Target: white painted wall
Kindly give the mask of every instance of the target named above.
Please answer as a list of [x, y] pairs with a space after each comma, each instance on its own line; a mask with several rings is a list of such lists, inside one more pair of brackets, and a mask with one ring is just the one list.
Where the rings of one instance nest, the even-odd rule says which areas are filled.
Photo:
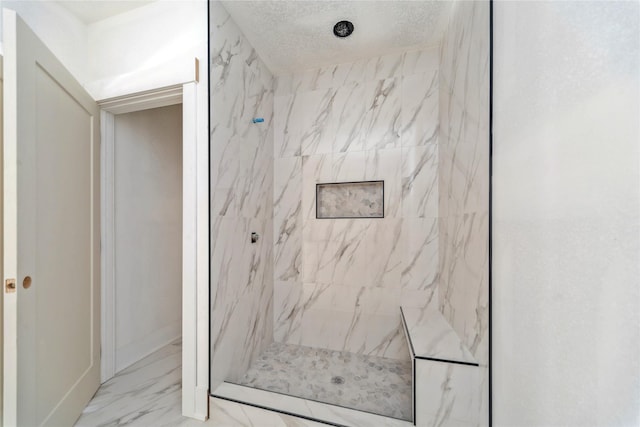
[[180, 79], [176, 77], [185, 72], [183, 64], [188, 64], [187, 72], [194, 73], [194, 58], [199, 57], [203, 65], [200, 75], [204, 77], [206, 72], [207, 44], [207, 5], [205, 0], [161, 0], [143, 7], [88, 25], [88, 71], [90, 78], [86, 88], [98, 99], [146, 90]]
[[207, 68], [207, 2], [203, 0], [159, 0], [148, 5], [87, 25], [66, 9], [55, 2], [44, 0], [0, 0], [0, 6], [15, 10], [73, 75], [97, 100], [152, 89], [177, 81], [185, 81], [184, 74], [193, 76], [195, 58], [201, 58], [200, 75], [204, 78]]
[[640, 2], [495, 2], [494, 7], [494, 157], [493, 348], [493, 411], [495, 426], [640, 426], [640, 17]]
[[[15, 10], [25, 22], [80, 83], [85, 83], [89, 78], [87, 66], [88, 38], [87, 27], [75, 16], [66, 9], [52, 1], [20, 0], [0, 0], [0, 7]], [[1, 10], [0, 12], [0, 42], [2, 37]]]
[[116, 317], [116, 372], [181, 336], [182, 251], [182, 113], [181, 104], [115, 116], [115, 251]]

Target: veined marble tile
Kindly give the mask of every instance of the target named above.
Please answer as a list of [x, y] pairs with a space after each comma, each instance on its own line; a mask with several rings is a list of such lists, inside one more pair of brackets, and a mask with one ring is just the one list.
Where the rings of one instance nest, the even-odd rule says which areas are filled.
[[[489, 189], [488, 183], [489, 147], [488, 105], [489, 101], [489, 1], [458, 2], [450, 17], [440, 48], [439, 91], [440, 135], [439, 144], [439, 223], [440, 271], [438, 296], [442, 313], [480, 364], [486, 364], [488, 353], [488, 228], [487, 220]], [[486, 396], [486, 380], [478, 392]], [[485, 425], [487, 420], [477, 423]]]
[[304, 283], [303, 288], [305, 308], [309, 310], [320, 310], [335, 311], [347, 313], [360, 313], [376, 315], [387, 315], [396, 317], [399, 310], [400, 298], [396, 289], [388, 289], [355, 284], [347, 285]]
[[354, 151], [356, 152], [334, 153], [331, 159], [332, 176], [331, 179], [334, 182], [355, 182], [367, 180], [367, 170], [373, 166], [372, 163], [374, 160], [372, 156], [373, 151]]
[[468, 115], [476, 120], [488, 120], [488, 115], [481, 112], [488, 112], [489, 94], [489, 1], [468, 4], [459, 9], [460, 21], [460, 26], [457, 30], [456, 36], [462, 42], [458, 45], [460, 50], [455, 56], [455, 73], [449, 81], [453, 97], [463, 104]]
[[291, 87], [293, 75], [290, 73], [285, 74], [280, 74], [274, 77], [274, 95], [277, 97], [281, 96], [290, 95], [292, 91], [292, 87]]
[[438, 142], [439, 118], [438, 110], [439, 106], [438, 93], [439, 89], [437, 68], [432, 71], [403, 77], [402, 82], [402, 146], [405, 147], [422, 145]]
[[386, 55], [374, 57], [367, 60], [365, 67], [365, 81], [373, 81], [394, 78], [402, 75], [403, 69], [404, 53], [394, 53]]
[[363, 126], [362, 138], [365, 149], [377, 149], [394, 148], [399, 147], [401, 143], [400, 136], [402, 127], [401, 118], [401, 101], [402, 97], [401, 82], [401, 77], [373, 81], [366, 84], [365, 104], [366, 110]]
[[296, 156], [300, 156], [301, 149], [300, 140], [290, 137], [288, 126], [292, 116], [295, 118], [295, 114], [293, 110], [294, 104], [296, 99], [294, 95], [276, 95], [274, 98], [274, 158], [279, 158]]
[[437, 218], [404, 218], [402, 224], [402, 243], [405, 247], [401, 276], [402, 290], [417, 290], [435, 292], [438, 282], [440, 265], [439, 260], [440, 249], [439, 242], [439, 223]]
[[[461, 120], [457, 133], [459, 139], [472, 134], [472, 122], [463, 108], [453, 111], [458, 116], [439, 119], [440, 93], [462, 87], [455, 76], [459, 69], [468, 67], [464, 61], [454, 61], [454, 54], [444, 54], [455, 73], [439, 76], [439, 49], [433, 48], [316, 69], [277, 78], [274, 132], [276, 157], [291, 157], [303, 154], [301, 199], [302, 236], [291, 239], [293, 248], [298, 240], [302, 258], [301, 290], [296, 282], [282, 287], [289, 314], [294, 313], [295, 322], [279, 322], [276, 313], [276, 323], [295, 332], [282, 334], [299, 343], [311, 336], [299, 332], [298, 323], [303, 322], [309, 331], [311, 322], [322, 322], [318, 312], [324, 312], [333, 327], [321, 326], [327, 331], [340, 331], [332, 337], [346, 337], [351, 324], [354, 332], [338, 346], [375, 347], [381, 338], [370, 336], [364, 345], [360, 337], [367, 334], [360, 316], [382, 313], [393, 314], [401, 300], [420, 308], [438, 303], [440, 252], [448, 248], [439, 246], [439, 198], [448, 203], [438, 192], [441, 181], [449, 189], [456, 176], [445, 181], [439, 174], [438, 129], [446, 119]], [[315, 219], [315, 187], [316, 183], [385, 180], [385, 219], [378, 222]], [[314, 344], [331, 341], [330, 334], [314, 336]], [[463, 31], [464, 25], [454, 23], [455, 31]], [[456, 47], [456, 41], [452, 38], [446, 48]], [[291, 125], [299, 137], [291, 138]], [[322, 130], [315, 131], [318, 123], [322, 123]], [[277, 225], [274, 229], [276, 240], [279, 234]]]
[[275, 137], [277, 142], [276, 157], [296, 156], [301, 154], [308, 155], [331, 152], [333, 141], [330, 134], [332, 123], [328, 120], [331, 116], [337, 91], [330, 89], [316, 91], [298, 92], [280, 99], [276, 105], [276, 110], [280, 120]]
[[[211, 124], [213, 128], [219, 125], [233, 129], [235, 133], [244, 137], [251, 128], [250, 115], [254, 114], [255, 110], [249, 107], [246, 100], [252, 98], [263, 98], [265, 92], [270, 91], [272, 80], [271, 74], [258, 58], [256, 52], [246, 40], [236, 25], [221, 5], [214, 2], [210, 12], [214, 17], [211, 29], [211, 37], [212, 43], [210, 47], [211, 69]], [[254, 100], [250, 105], [256, 105], [260, 103]]]
[[179, 340], [158, 350], [140, 361], [120, 372], [113, 378], [103, 384], [89, 403], [76, 423], [77, 427], [104, 425], [114, 426], [129, 425], [146, 426], [150, 425], [165, 426], [176, 426], [187, 419], [181, 416], [181, 341]]
[[302, 317], [305, 307], [302, 297], [302, 284], [297, 282], [287, 281], [288, 282], [276, 281], [274, 284], [274, 302], [273, 306], [274, 320], [274, 341], [281, 342], [295, 343], [300, 342], [302, 331]]
[[366, 249], [366, 231], [373, 220], [335, 220], [331, 233], [331, 240], [322, 242], [303, 242], [303, 282], [308, 283], [326, 283], [343, 284], [358, 283], [362, 281], [362, 273], [367, 268]]
[[357, 300], [357, 289], [354, 287], [342, 286], [338, 286], [334, 284], [326, 283], [303, 283], [302, 287], [304, 310], [331, 310], [343, 312], [352, 312]]
[[[262, 293], [264, 298], [270, 298], [273, 284], [273, 249], [274, 245], [273, 234], [273, 226], [271, 218], [251, 218], [249, 221], [250, 232], [257, 232], [259, 236], [258, 242], [251, 244], [251, 249], [245, 253], [246, 259], [250, 260], [247, 264], [249, 267], [250, 280], [247, 289], [255, 295], [259, 292]], [[263, 302], [267, 305], [270, 301], [263, 298]], [[250, 233], [248, 238], [250, 241]]]
[[262, 409], [253, 406], [241, 404], [218, 398], [210, 398], [210, 417], [208, 421], [204, 423], [194, 420], [185, 421], [180, 427], [236, 427], [240, 426], [253, 427], [325, 427], [326, 424], [313, 421], [289, 415], [279, 412]]
[[413, 218], [438, 217], [438, 147], [433, 144], [420, 147], [407, 147], [402, 149], [402, 210], [404, 218]]
[[[244, 43], [240, 36], [237, 28], [224, 8], [218, 2], [212, 2], [210, 13], [211, 20], [210, 37], [211, 42], [210, 47], [210, 65], [211, 73], [210, 77], [211, 85], [211, 92], [218, 93], [228, 87], [230, 79], [234, 79], [238, 80], [241, 75], [242, 57], [246, 56], [251, 47]], [[233, 92], [229, 91], [227, 93], [231, 94]]]
[[397, 53], [327, 66], [319, 68], [307, 70], [297, 73], [278, 76], [275, 86], [277, 95], [286, 95], [295, 91], [302, 92], [324, 89], [335, 88], [356, 83], [381, 80], [427, 71], [434, 59], [437, 68], [438, 50], [434, 48], [409, 52], [408, 61], [405, 59], [406, 53]]
[[246, 188], [247, 199], [243, 200], [241, 214], [246, 217], [253, 218], [267, 218], [271, 220], [273, 213], [273, 198], [274, 162], [271, 155], [272, 149], [271, 141], [273, 141], [272, 131], [267, 131], [264, 138], [260, 140], [261, 145], [252, 152], [251, 166], [250, 183]]
[[362, 78], [365, 74], [367, 63], [365, 59], [352, 62], [344, 63], [323, 67], [317, 70], [312, 70], [308, 76], [312, 76], [313, 85], [317, 88], [323, 88], [336, 87], [362, 82]]
[[320, 257], [320, 268], [316, 282], [342, 284], [347, 285], [360, 282], [363, 278], [363, 273], [369, 265], [367, 258], [367, 250], [369, 243], [370, 230], [381, 219], [352, 219], [348, 220], [335, 220], [332, 228], [329, 245], [322, 247], [323, 251]]
[[[452, 229], [449, 228], [449, 224], [450, 218], [446, 216], [442, 216], [437, 219], [438, 225], [438, 239], [439, 251], [438, 262], [439, 266], [438, 271], [438, 295], [444, 288], [446, 283], [448, 283], [449, 277], [450, 263], [453, 241], [450, 235]], [[443, 297], [439, 295], [439, 300], [438, 304], [441, 309], [442, 306]]]
[[[273, 279], [274, 275], [273, 202], [274, 165], [273, 158], [274, 122], [273, 77], [236, 25], [218, 2], [213, 2], [210, 9], [212, 26], [210, 103], [211, 107], [211, 152], [212, 156], [211, 197], [212, 212], [211, 225], [211, 334], [212, 356], [211, 380], [213, 384], [241, 375], [260, 352], [273, 338]], [[250, 236], [253, 231], [261, 236], [255, 244], [251, 244]], [[252, 118], [263, 117], [264, 123], [253, 123]]]
[[309, 218], [304, 220], [303, 233], [303, 242], [312, 242], [329, 241], [331, 235], [333, 224], [337, 220]]
[[218, 127], [211, 130], [210, 144], [212, 161], [210, 173], [212, 191], [211, 214], [223, 216], [240, 216], [240, 202], [243, 194], [236, 188], [246, 188], [245, 182], [249, 175], [249, 169], [243, 158], [243, 153], [240, 148], [242, 144], [242, 138], [235, 136], [229, 128]]
[[347, 286], [383, 287], [391, 289], [400, 289], [402, 273], [405, 269], [405, 251], [408, 247], [403, 239], [403, 220], [387, 219], [352, 219], [316, 220], [306, 233], [310, 238], [303, 243], [304, 264], [303, 269], [303, 282], [308, 283], [328, 283]]
[[387, 55], [369, 58], [304, 71], [300, 73], [296, 73], [291, 76], [290, 90], [297, 91], [309, 91], [323, 89], [334, 88], [355, 83], [359, 83], [397, 77], [401, 75], [404, 55], [403, 53], [395, 53]]
[[462, 143], [454, 145], [440, 144], [440, 152], [442, 156], [443, 178], [445, 203], [447, 214], [456, 215], [468, 213], [488, 211], [489, 203], [488, 199], [489, 191], [489, 152], [488, 142]]
[[211, 151], [212, 155], [211, 184], [214, 189], [213, 196], [213, 214], [253, 217], [264, 208], [265, 201], [264, 197], [266, 188], [272, 186], [272, 161], [270, 153], [271, 149], [272, 133], [266, 124], [264, 129], [258, 133], [244, 137], [239, 136], [233, 129], [218, 126], [211, 130]]
[[482, 390], [486, 385], [483, 381], [483, 368], [479, 367], [422, 360], [416, 360], [416, 425], [422, 427], [437, 425], [452, 426], [465, 425], [469, 426], [486, 425], [488, 421], [488, 413], [483, 413]]
[[211, 171], [211, 185], [223, 188], [231, 187], [239, 178], [248, 175], [247, 159], [242, 157], [243, 153], [241, 150], [243, 140], [239, 135], [235, 134], [232, 129], [222, 126], [216, 126], [211, 129], [210, 138], [210, 149], [212, 158]]
[[[264, 287], [264, 295], [257, 297], [253, 295], [246, 295], [237, 300], [233, 301], [231, 307], [227, 308], [227, 315], [223, 319], [223, 323], [217, 323], [212, 319], [212, 325], [214, 329], [220, 329], [212, 339], [212, 348], [211, 369], [212, 383], [217, 384], [223, 381], [231, 381], [238, 380], [246, 371], [250, 365], [259, 355], [264, 347], [272, 342], [273, 334], [269, 332], [269, 326], [273, 327], [272, 305], [272, 297], [273, 291]], [[247, 335], [246, 331], [254, 331]], [[266, 304], [260, 300], [266, 300]]]
[[439, 294], [441, 302], [441, 309], [445, 317], [454, 328], [481, 365], [487, 363], [488, 347], [488, 213], [478, 213], [449, 218], [447, 224], [448, 233], [444, 255], [446, 257], [443, 267], [446, 278], [440, 284]]
[[403, 220], [399, 219], [395, 219], [385, 218], [384, 221], [373, 222], [371, 227], [367, 231], [368, 235], [367, 240], [365, 257], [368, 261], [368, 265], [366, 271], [369, 284], [371, 286], [397, 289], [401, 279], [402, 273], [407, 255], [407, 248], [402, 239]]
[[333, 141], [332, 146], [332, 153], [343, 152], [360, 151], [366, 148], [366, 144], [363, 138], [363, 127], [365, 123], [367, 111], [367, 106], [363, 101], [367, 93], [368, 86], [362, 83], [354, 82], [337, 88], [332, 111], [329, 119], [330, 135]]
[[433, 306], [425, 309], [402, 307], [402, 314], [405, 326], [412, 343], [412, 347], [416, 357], [434, 358], [452, 361], [471, 363], [477, 363], [474, 357], [458, 335], [436, 307]]
[[[248, 73], [246, 74], [252, 78], [246, 77], [244, 78], [249, 81], [245, 82], [245, 94], [242, 100], [242, 109], [237, 116], [234, 117], [236, 131], [243, 137], [248, 140], [248, 147], [254, 150], [258, 148], [260, 142], [264, 137], [269, 127], [273, 126], [273, 93], [271, 87], [262, 86], [262, 82], [259, 76]], [[253, 118], [263, 118], [265, 122], [259, 123], [253, 123]], [[211, 114], [215, 115], [215, 111]]]
[[402, 149], [397, 149], [361, 151], [359, 152], [334, 153], [332, 160], [333, 178], [334, 182], [350, 182], [380, 180], [384, 180], [384, 201], [385, 205], [384, 214], [385, 218], [396, 218], [401, 216], [402, 190]]
[[301, 345], [382, 357], [397, 359], [405, 359], [409, 357], [400, 323], [399, 315], [374, 315], [362, 313], [349, 313], [336, 311], [314, 310], [306, 310], [303, 316]]
[[438, 209], [439, 217], [445, 219], [449, 214], [450, 209], [455, 215], [455, 210], [448, 205], [451, 199], [450, 195], [452, 191], [452, 187], [453, 163], [451, 153], [450, 146], [441, 142], [439, 145], [438, 172]]
[[439, 69], [440, 56], [439, 58], [440, 53], [439, 46], [434, 46], [434, 47], [418, 50], [407, 51], [404, 55], [402, 76], [409, 76], [424, 73], [431, 74]]
[[[246, 255], [253, 252], [250, 241], [250, 227], [247, 219], [227, 217], [213, 217], [212, 222], [212, 256], [211, 260], [212, 284], [216, 286], [212, 291], [212, 300], [215, 309], [216, 300], [222, 302], [227, 298], [238, 297], [246, 290], [250, 275], [249, 262]], [[215, 299], [216, 295], [220, 295], [220, 300]]]
[[275, 280], [288, 280], [297, 281], [301, 280], [302, 256], [302, 216], [301, 212], [302, 186], [302, 159], [298, 156], [289, 158], [275, 159], [274, 196], [274, 250]]
[[300, 418], [216, 398], [210, 398], [210, 418], [205, 422], [183, 417], [181, 407], [181, 346], [179, 341], [155, 352], [141, 361], [119, 373], [112, 379], [102, 385], [77, 422], [75, 426], [113, 426], [128, 425], [132, 426], [187, 427], [229, 427], [248, 426], [271, 427], [311, 427], [326, 425]]
[[332, 154], [321, 154], [323, 155], [302, 156], [302, 215], [303, 221], [316, 217], [316, 208], [315, 204], [316, 192], [316, 183], [332, 182]]
[[302, 233], [299, 227], [301, 222], [299, 216], [285, 218], [281, 220], [275, 220], [274, 225], [274, 232], [275, 236], [274, 247], [274, 263], [275, 279], [283, 281], [297, 281], [301, 279], [302, 269]]
[[439, 305], [438, 292], [437, 286], [426, 290], [420, 290], [402, 289], [400, 297], [400, 306], [405, 307], [414, 308], [422, 310], [433, 309], [438, 309]]
[[451, 89], [444, 74], [448, 71], [445, 67], [439, 70], [439, 85], [440, 89], [439, 98], [439, 140], [447, 142], [460, 140], [463, 134], [463, 128], [467, 119], [465, 116], [464, 104], [452, 97], [449, 93]]
[[377, 287], [364, 287], [359, 290], [356, 303], [357, 311], [367, 314], [382, 315], [387, 315], [394, 318], [397, 317], [398, 309], [400, 302], [400, 298], [397, 289], [389, 287], [385, 288]]
[[308, 417], [347, 427], [376, 426], [385, 427], [411, 427], [412, 423], [405, 421], [340, 407], [270, 392], [233, 384], [224, 383], [214, 390], [212, 394], [239, 401], [244, 401], [258, 406], [273, 408], [280, 411], [299, 414]]
[[440, 108], [444, 121], [441, 125], [443, 135], [447, 135], [454, 139], [474, 140], [471, 134], [464, 135], [461, 131], [465, 128], [474, 128], [470, 124], [474, 123], [484, 129], [488, 129], [489, 77], [489, 11], [488, 2], [483, 1], [460, 5], [456, 12], [456, 19], [451, 22], [448, 32], [448, 36], [444, 37], [441, 49], [441, 67], [444, 71], [441, 75], [441, 84], [448, 95], [442, 100], [445, 104]]
[[385, 183], [385, 218], [400, 218], [402, 215], [402, 204], [403, 200], [402, 187], [403, 183], [402, 166], [402, 150], [399, 148], [388, 150], [377, 150], [372, 152], [368, 152], [369, 156], [368, 165], [366, 172], [367, 179], [384, 179]]

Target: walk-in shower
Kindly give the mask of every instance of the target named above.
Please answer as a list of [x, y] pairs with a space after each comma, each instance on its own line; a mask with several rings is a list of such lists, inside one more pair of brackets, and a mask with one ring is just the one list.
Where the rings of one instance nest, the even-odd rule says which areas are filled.
[[[366, 2], [285, 1], [235, 2], [210, 2], [211, 215], [211, 393], [215, 396], [343, 425], [488, 425], [489, 74], [489, 3], [420, 1]], [[333, 26], [340, 20], [350, 20], [357, 29], [347, 38], [334, 37]]]

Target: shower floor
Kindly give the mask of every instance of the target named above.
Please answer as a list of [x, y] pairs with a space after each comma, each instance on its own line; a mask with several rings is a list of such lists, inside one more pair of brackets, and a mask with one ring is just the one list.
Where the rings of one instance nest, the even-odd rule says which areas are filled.
[[260, 389], [341, 406], [404, 420], [411, 420], [411, 405], [412, 373], [411, 362], [308, 347], [278, 343], [272, 343], [252, 365], [238, 384]]

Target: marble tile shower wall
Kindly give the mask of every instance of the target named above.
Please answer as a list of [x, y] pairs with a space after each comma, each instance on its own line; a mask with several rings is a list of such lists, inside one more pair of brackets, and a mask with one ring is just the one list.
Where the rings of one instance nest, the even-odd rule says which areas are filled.
[[[274, 102], [274, 339], [281, 342], [401, 359], [410, 357], [400, 328], [399, 305], [423, 308], [431, 302], [437, 303], [438, 227], [438, 48], [391, 55], [278, 77]], [[315, 183], [358, 181], [385, 180], [385, 219], [315, 219]]]
[[439, 216], [440, 272], [439, 291], [440, 309], [451, 325], [481, 364], [488, 364], [488, 263], [489, 155], [489, 1], [458, 1], [455, 5], [441, 45], [439, 82], [440, 86], [439, 197]]
[[[273, 340], [273, 92], [273, 77], [223, 7], [217, 2], [210, 2], [210, 91], [211, 114], [210, 139], [211, 161], [211, 301], [212, 389], [223, 380], [237, 381], [243, 376], [250, 365]], [[250, 244], [250, 234], [253, 230], [261, 236], [256, 244]], [[264, 123], [252, 124], [253, 117], [264, 117]]]
[[[488, 383], [488, 328], [489, 314], [488, 307], [489, 285], [488, 281], [489, 197], [489, 34], [489, 1], [455, 1], [440, 47], [439, 100], [439, 150], [438, 173], [439, 197], [439, 222], [438, 229], [440, 256], [438, 291], [439, 307], [444, 316], [480, 364], [479, 368], [455, 365], [421, 365], [416, 373], [417, 395], [420, 410], [427, 419], [429, 414], [436, 414], [433, 420], [427, 420], [429, 425], [457, 424], [488, 425], [489, 390]], [[434, 393], [441, 395], [437, 400], [420, 398]]]

